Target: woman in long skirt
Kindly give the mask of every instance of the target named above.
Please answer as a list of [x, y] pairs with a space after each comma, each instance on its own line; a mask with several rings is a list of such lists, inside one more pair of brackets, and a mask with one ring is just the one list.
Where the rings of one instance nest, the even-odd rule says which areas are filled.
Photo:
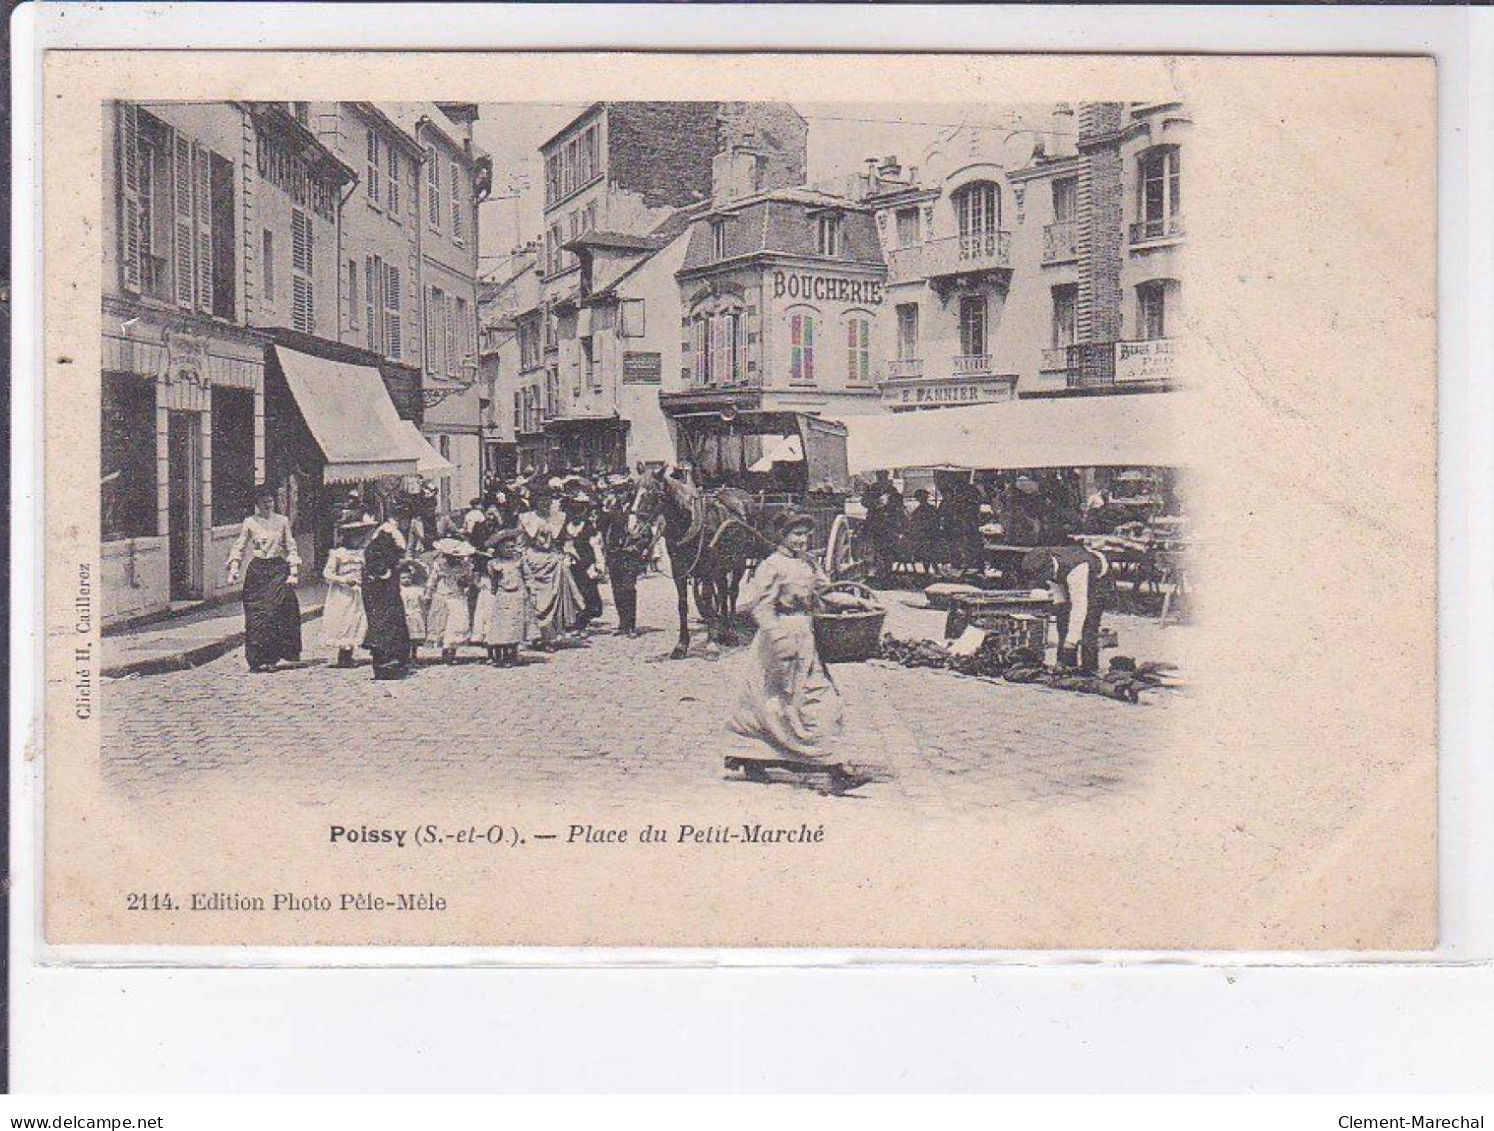
[[227, 565], [230, 585], [238, 580], [245, 556], [250, 560], [244, 576], [241, 598], [245, 617], [245, 652], [250, 672], [268, 671], [281, 661], [299, 661], [301, 650], [300, 608], [295, 592], [301, 563], [289, 519], [275, 511], [276, 496], [273, 488], [262, 486], [255, 493], [255, 512], [246, 518], [230, 552]]
[[521, 518], [525, 532], [526, 544], [521, 560], [533, 610], [533, 632], [541, 649], [551, 649], [576, 626], [582, 607], [582, 598], [572, 577], [567, 556], [556, 544], [556, 529], [532, 513]]
[[328, 586], [322, 617], [322, 631], [325, 646], [337, 652], [336, 667], [353, 667], [354, 650], [362, 646], [367, 623], [361, 593], [363, 561], [362, 543], [376, 526], [372, 520], [359, 517], [338, 527], [339, 544], [329, 554], [322, 574]]
[[395, 515], [379, 526], [364, 551], [363, 600], [367, 623], [365, 642], [373, 657], [373, 674], [375, 679], [396, 679], [402, 676], [411, 654], [411, 642], [401, 591], [399, 570], [406, 550], [411, 513], [408, 503], [402, 501], [396, 505]]
[[455, 663], [458, 647], [469, 642], [473, 635], [468, 593], [475, 583], [472, 561], [474, 550], [469, 543], [453, 538], [438, 540], [434, 547], [440, 555], [431, 568], [426, 590], [428, 607], [427, 638], [439, 641], [444, 663]]
[[842, 721], [841, 699], [816, 651], [812, 616], [815, 591], [826, 583], [825, 575], [805, 557], [814, 520], [805, 514], [789, 515], [781, 529], [778, 549], [759, 564], [742, 592], [742, 601], [759, 627], [748, 655], [747, 676], [728, 725], [734, 733], [763, 742], [782, 760], [833, 764], [825, 745], [838, 734]]

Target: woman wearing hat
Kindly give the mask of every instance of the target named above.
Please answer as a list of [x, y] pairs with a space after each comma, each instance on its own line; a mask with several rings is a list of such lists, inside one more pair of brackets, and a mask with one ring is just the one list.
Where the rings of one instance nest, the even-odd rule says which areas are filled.
[[338, 526], [338, 545], [330, 551], [322, 574], [328, 586], [322, 616], [322, 632], [326, 644], [337, 652], [336, 667], [347, 668], [353, 666], [354, 649], [362, 645], [367, 623], [362, 599], [363, 543], [375, 526], [374, 521], [355, 515]]
[[301, 563], [289, 519], [276, 511], [275, 489], [263, 484], [255, 492], [255, 512], [246, 518], [227, 560], [227, 575], [230, 585], [238, 581], [242, 562], [247, 554], [250, 560], [244, 576], [241, 598], [244, 610], [246, 659], [251, 672], [269, 671], [281, 660], [298, 661], [301, 653], [300, 607], [295, 593]]
[[777, 549], [760, 563], [744, 587], [741, 599], [759, 628], [748, 655], [747, 677], [728, 725], [732, 732], [767, 743], [783, 758], [797, 761], [828, 762], [824, 746], [840, 729], [842, 718], [840, 698], [816, 650], [812, 616], [815, 593], [829, 582], [821, 569], [807, 557], [813, 519], [805, 513], [787, 515], [780, 529]]
[[367, 624], [365, 644], [372, 654], [374, 679], [395, 679], [401, 676], [411, 656], [411, 639], [401, 592], [400, 568], [406, 553], [413, 512], [411, 501], [401, 498], [394, 503], [392, 516], [378, 527], [364, 550], [362, 595]]

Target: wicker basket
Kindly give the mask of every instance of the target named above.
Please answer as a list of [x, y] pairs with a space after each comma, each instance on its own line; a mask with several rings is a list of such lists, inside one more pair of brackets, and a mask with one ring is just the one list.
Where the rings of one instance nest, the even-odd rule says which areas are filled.
[[[878, 609], [864, 612], [814, 613], [813, 624], [817, 651], [821, 660], [826, 663], [862, 662], [876, 656], [887, 611]], [[867, 599], [874, 599], [873, 591], [855, 582], [841, 582], [829, 587], [829, 591], [843, 592]]]

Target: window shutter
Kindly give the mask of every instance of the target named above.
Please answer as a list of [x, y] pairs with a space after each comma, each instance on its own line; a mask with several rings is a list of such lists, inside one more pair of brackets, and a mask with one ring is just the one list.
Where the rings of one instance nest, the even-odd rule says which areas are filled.
[[181, 136], [173, 134], [173, 184], [175, 217], [174, 230], [175, 294], [177, 305], [190, 310], [194, 305], [194, 246], [195, 242], [192, 197], [193, 181], [191, 163], [191, 145]]
[[388, 178], [387, 192], [388, 208], [391, 215], [398, 215], [400, 208], [400, 178], [401, 174], [398, 151], [391, 144], [388, 149], [388, 160], [387, 164]]
[[193, 159], [196, 172], [196, 192], [198, 307], [201, 312], [211, 315], [213, 308], [212, 241], [211, 158], [209, 151], [202, 147], [194, 146]]
[[380, 187], [379, 151], [378, 134], [371, 127], [367, 134], [366, 157], [367, 182], [366, 189], [368, 200], [378, 206], [381, 194]]
[[117, 107], [117, 121], [119, 140], [119, 179], [122, 191], [120, 217], [120, 249], [122, 284], [125, 289], [136, 292], [141, 289], [142, 224], [143, 220], [140, 197], [141, 186], [138, 118], [136, 105], [121, 102]]
[[398, 361], [401, 356], [401, 296], [400, 273], [396, 267], [387, 266], [386, 298], [386, 356]]
[[428, 185], [428, 219], [431, 227], [438, 230], [440, 221], [440, 164], [434, 147], [427, 147], [426, 154]]
[[436, 288], [428, 287], [427, 294], [425, 321], [425, 337], [426, 359], [427, 366], [432, 373], [438, 371], [437, 356], [438, 341], [437, 336]]
[[293, 280], [293, 299], [292, 318], [293, 328], [304, 333], [313, 333], [315, 324], [313, 286], [311, 280], [301, 275], [294, 275]]
[[464, 238], [460, 169], [456, 162], [452, 162], [450, 182], [452, 228], [454, 237], [459, 241]]
[[441, 310], [444, 329], [445, 357], [447, 375], [454, 375], [456, 368], [456, 347], [455, 328], [451, 301], [451, 297], [443, 294], [441, 300]]
[[814, 368], [814, 319], [806, 314], [803, 318], [803, 377], [805, 381], [811, 382], [815, 381]]

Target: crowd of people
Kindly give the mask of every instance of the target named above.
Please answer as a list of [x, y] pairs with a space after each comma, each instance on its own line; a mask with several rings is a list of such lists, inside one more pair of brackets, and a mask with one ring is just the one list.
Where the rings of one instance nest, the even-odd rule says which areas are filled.
[[938, 497], [922, 486], [907, 499], [883, 470], [862, 494], [861, 502], [866, 512], [864, 532], [874, 556], [874, 575], [885, 584], [893, 583], [896, 571], [927, 576], [947, 571], [958, 574], [981, 568], [988, 531], [1005, 544], [1027, 547], [1064, 544], [1075, 534], [1108, 534], [1130, 518], [1101, 490], [1083, 496], [1072, 476], [1062, 472], [1023, 474], [952, 474], [938, 485]]
[[[637, 581], [654, 558], [655, 532], [628, 521], [635, 481], [623, 471], [595, 479], [576, 474], [545, 478], [529, 476], [505, 483], [493, 481], [464, 509], [433, 515], [422, 496], [397, 495], [379, 505], [383, 519], [376, 518], [360, 492], [350, 492], [337, 514], [335, 541], [322, 570], [327, 589], [321, 626], [323, 642], [338, 667], [353, 667], [361, 649], [371, 654], [375, 679], [400, 678], [428, 647], [447, 663], [455, 662], [461, 650], [477, 646], [494, 666], [516, 666], [521, 646], [550, 651], [578, 641], [604, 612], [601, 587], [610, 584], [621, 635], [637, 633]], [[301, 651], [300, 609], [295, 592], [302, 566], [289, 520], [276, 512], [276, 493], [268, 485], [257, 492], [255, 513], [246, 519], [227, 566], [231, 583], [243, 573], [247, 664], [254, 673], [299, 660]]]

